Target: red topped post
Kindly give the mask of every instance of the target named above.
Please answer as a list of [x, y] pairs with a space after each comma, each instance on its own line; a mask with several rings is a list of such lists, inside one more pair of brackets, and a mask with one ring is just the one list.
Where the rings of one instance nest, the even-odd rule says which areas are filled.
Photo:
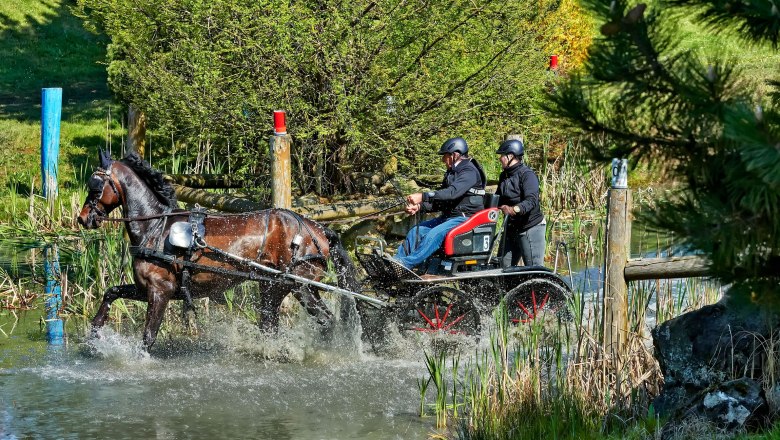
[[556, 71], [558, 68], [558, 55], [552, 55], [550, 56], [549, 65], [549, 70]]
[[272, 113], [274, 113], [274, 135], [283, 135], [287, 134], [286, 129], [286, 118], [285, 111], [281, 110], [276, 110]]
[[272, 170], [271, 169], [272, 187], [272, 201], [273, 207], [288, 209], [291, 207], [291, 162], [290, 158], [291, 142], [291, 137], [287, 134], [285, 116], [285, 111], [279, 110], [273, 111], [274, 129], [274, 135], [270, 140], [270, 150]]

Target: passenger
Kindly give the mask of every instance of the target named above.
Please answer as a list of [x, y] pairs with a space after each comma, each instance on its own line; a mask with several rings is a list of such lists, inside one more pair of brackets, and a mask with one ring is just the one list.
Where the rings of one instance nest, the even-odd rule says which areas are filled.
[[468, 147], [466, 142], [461, 136], [445, 141], [438, 152], [447, 167], [440, 190], [421, 193], [413, 193], [406, 197], [406, 211], [409, 215], [419, 212], [442, 212], [438, 217], [421, 222], [409, 232], [402, 246], [398, 248], [394, 258], [410, 269], [420, 265], [431, 255], [441, 247], [447, 233], [475, 213], [483, 209], [486, 179], [484, 171], [475, 159], [468, 156]]
[[496, 153], [500, 155], [499, 160], [503, 169], [500, 175], [496, 194], [500, 196], [499, 201], [499, 207], [506, 216], [504, 234], [498, 254], [503, 267], [517, 266], [521, 257], [526, 266], [543, 266], [546, 246], [545, 238], [546, 222], [540, 208], [539, 185], [539, 179], [533, 170], [523, 163], [524, 147], [523, 142], [519, 140], [507, 140], [501, 143]]

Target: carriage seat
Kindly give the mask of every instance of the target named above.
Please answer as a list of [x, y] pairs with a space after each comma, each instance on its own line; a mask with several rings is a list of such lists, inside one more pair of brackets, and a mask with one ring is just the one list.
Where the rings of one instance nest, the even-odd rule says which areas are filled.
[[449, 231], [445, 237], [443, 249], [446, 257], [461, 255], [488, 255], [492, 249], [492, 241], [495, 234], [499, 211], [497, 208], [498, 202], [498, 196], [494, 194], [487, 194], [485, 197], [485, 209], [477, 212], [464, 222]]

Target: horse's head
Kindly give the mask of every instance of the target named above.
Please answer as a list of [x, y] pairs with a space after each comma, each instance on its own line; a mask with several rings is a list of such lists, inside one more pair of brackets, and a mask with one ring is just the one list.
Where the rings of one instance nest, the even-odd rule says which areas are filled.
[[120, 185], [117, 182], [113, 173], [114, 163], [109, 154], [105, 153], [101, 150], [99, 153], [100, 161], [100, 166], [90, 177], [87, 183], [89, 192], [81, 211], [77, 219], [79, 224], [88, 229], [94, 229], [99, 227], [103, 218], [107, 217], [109, 213], [122, 204], [124, 199]]

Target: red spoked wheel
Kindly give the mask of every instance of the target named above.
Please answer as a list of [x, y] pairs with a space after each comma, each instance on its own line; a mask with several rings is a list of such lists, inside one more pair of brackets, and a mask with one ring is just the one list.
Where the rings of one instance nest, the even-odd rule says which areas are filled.
[[510, 322], [516, 324], [529, 323], [540, 317], [545, 311], [549, 310], [558, 311], [562, 306], [566, 306], [566, 302], [569, 295], [568, 289], [565, 289], [558, 284], [546, 279], [536, 279], [523, 282], [507, 293], [504, 298]]
[[470, 335], [478, 335], [480, 330], [480, 322], [478, 310], [472, 300], [462, 291], [447, 286], [433, 286], [421, 291], [410, 301], [402, 305], [398, 311], [397, 318], [399, 330], [407, 332], [436, 333]]

